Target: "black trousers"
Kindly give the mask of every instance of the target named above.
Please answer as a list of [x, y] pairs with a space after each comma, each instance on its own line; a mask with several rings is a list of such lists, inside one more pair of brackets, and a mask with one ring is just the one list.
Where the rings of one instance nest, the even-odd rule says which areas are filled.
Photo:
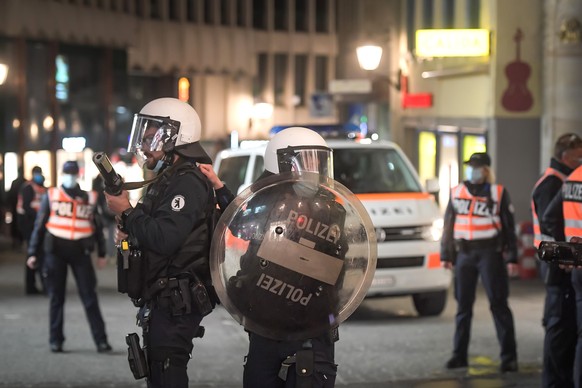
[[577, 388], [582, 388], [582, 270], [578, 269], [572, 271], [572, 285], [575, 291], [577, 321], [577, 340], [575, 352], [574, 373], [574, 386]]
[[517, 359], [514, 323], [512, 313], [508, 305], [509, 287], [506, 265], [500, 253], [496, 251], [496, 247], [459, 251], [455, 265], [455, 296], [458, 304], [456, 316], [456, 324], [453, 355], [461, 359], [467, 359], [476, 289], [479, 276], [484, 287], [489, 300], [491, 312], [494, 320], [498, 341], [501, 348], [500, 357], [502, 362], [508, 362]]
[[[543, 277], [547, 280], [543, 322], [545, 330], [543, 357], [542, 388], [569, 388], [574, 386], [573, 375], [576, 344], [577, 337], [576, 330], [576, 310], [575, 293], [570, 280], [570, 275], [562, 271], [558, 271], [559, 279], [554, 275]], [[542, 274], [549, 275], [547, 264], [542, 262]]]
[[[278, 341], [266, 338], [254, 333], [249, 333], [249, 350], [244, 367], [243, 382], [243, 388], [295, 388], [297, 383], [296, 364], [292, 364], [288, 371], [286, 380], [281, 379], [278, 375], [283, 362], [288, 356], [292, 356], [298, 351], [303, 349], [305, 341]], [[314, 354], [314, 370], [312, 384], [312, 388], [332, 388], [335, 384], [337, 366], [334, 362], [334, 344], [326, 335], [321, 337], [310, 340]]]
[[96, 291], [97, 281], [91, 257], [80, 249], [67, 251], [59, 250], [45, 254], [45, 268], [47, 276], [47, 285], [50, 302], [50, 334], [49, 339], [51, 343], [62, 344], [65, 339], [63, 327], [64, 323], [64, 305], [65, 301], [68, 267], [70, 266], [77, 285], [79, 295], [83, 304], [93, 338], [96, 344], [107, 341], [104, 322], [99, 305]]
[[187, 364], [193, 349], [192, 341], [202, 320], [202, 316], [195, 312], [187, 314], [174, 316], [169, 307], [161, 307], [153, 303], [148, 331], [143, 333], [144, 337], [144, 343], [147, 347], [150, 375], [148, 379], [148, 388], [188, 388]]

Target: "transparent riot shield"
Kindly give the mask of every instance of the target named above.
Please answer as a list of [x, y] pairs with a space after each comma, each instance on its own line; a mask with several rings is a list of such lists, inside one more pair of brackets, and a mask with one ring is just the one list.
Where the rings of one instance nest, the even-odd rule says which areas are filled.
[[375, 231], [368, 214], [357, 197], [341, 184], [323, 175], [305, 172], [291, 172], [272, 176], [261, 180], [240, 194], [227, 208], [219, 221], [212, 241], [210, 265], [213, 282], [222, 304], [233, 317], [248, 330], [275, 340], [300, 340], [314, 337], [336, 327], [350, 315], [362, 301], [371, 283], [376, 266], [377, 254]]

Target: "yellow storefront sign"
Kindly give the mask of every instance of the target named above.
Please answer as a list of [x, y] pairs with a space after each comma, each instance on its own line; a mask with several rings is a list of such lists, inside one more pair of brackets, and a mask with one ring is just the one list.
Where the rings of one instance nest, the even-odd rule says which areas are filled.
[[488, 56], [490, 52], [490, 32], [486, 29], [429, 29], [425, 30], [416, 30], [416, 55], [419, 57], [471, 57]]

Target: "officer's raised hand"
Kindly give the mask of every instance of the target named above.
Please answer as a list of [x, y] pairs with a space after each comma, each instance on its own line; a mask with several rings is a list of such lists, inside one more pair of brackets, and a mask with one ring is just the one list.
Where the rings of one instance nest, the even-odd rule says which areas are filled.
[[214, 189], [217, 190], [223, 187], [224, 183], [220, 180], [214, 171], [213, 168], [211, 164], [199, 164], [199, 168], [202, 173], [207, 177], [212, 184]]
[[111, 211], [117, 216], [121, 215], [122, 212], [132, 207], [129, 199], [129, 195], [128, 191], [124, 190], [118, 196], [114, 196], [109, 194], [105, 191], [105, 196], [107, 205]]

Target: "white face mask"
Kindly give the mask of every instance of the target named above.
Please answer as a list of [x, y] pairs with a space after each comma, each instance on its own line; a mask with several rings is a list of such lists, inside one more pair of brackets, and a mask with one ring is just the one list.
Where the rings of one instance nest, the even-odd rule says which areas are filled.
[[62, 186], [65, 188], [69, 189], [73, 188], [77, 185], [78, 179], [76, 175], [68, 174], [64, 174], [62, 177]]
[[483, 168], [479, 167], [475, 168], [469, 165], [466, 169], [466, 176], [467, 180], [474, 184], [480, 183], [484, 176]]

